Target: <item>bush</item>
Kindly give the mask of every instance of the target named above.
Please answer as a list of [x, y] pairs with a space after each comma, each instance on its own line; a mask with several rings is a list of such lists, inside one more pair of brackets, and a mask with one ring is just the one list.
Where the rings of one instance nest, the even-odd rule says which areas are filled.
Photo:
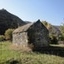
[[59, 41], [64, 41], [64, 36], [62, 35], [59, 36]]
[[56, 37], [54, 36], [52, 40], [51, 39], [52, 44], [58, 44], [58, 41]]
[[12, 33], [14, 29], [9, 29], [5, 31], [5, 39], [8, 40], [12, 40]]
[[0, 41], [4, 41], [5, 39], [4, 35], [0, 35]]
[[52, 35], [49, 36], [51, 41], [50, 43], [53, 44], [58, 44], [58, 40], [56, 36]]

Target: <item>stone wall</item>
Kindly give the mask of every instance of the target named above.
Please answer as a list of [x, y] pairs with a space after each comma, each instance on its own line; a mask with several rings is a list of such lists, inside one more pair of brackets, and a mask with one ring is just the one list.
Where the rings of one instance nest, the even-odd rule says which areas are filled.
[[27, 40], [28, 36], [27, 38], [27, 32], [21, 32], [23, 33], [19, 33], [13, 34], [13, 43], [20, 45], [20, 44], [23, 45], [27, 46], [28, 38]]
[[29, 36], [28, 40], [29, 38], [29, 43], [33, 43], [35, 47], [42, 47], [49, 46], [49, 33], [47, 29], [45, 29], [47, 28], [41, 25], [43, 24], [39, 23], [36, 23], [32, 25], [28, 30], [28, 38]]

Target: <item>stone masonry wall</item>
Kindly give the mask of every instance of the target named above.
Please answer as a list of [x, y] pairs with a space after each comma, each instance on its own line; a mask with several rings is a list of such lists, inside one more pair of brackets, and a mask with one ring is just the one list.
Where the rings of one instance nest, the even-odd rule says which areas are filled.
[[21, 33], [13, 34], [13, 43], [20, 45], [20, 44], [23, 45], [27, 46], [28, 39], [27, 38], [27, 32], [23, 32]]
[[40, 47], [49, 46], [49, 33], [47, 29], [45, 28], [47, 27], [41, 26], [43, 25], [39, 22], [34, 24], [28, 29], [28, 32], [29, 42], [34, 44], [35, 47]]

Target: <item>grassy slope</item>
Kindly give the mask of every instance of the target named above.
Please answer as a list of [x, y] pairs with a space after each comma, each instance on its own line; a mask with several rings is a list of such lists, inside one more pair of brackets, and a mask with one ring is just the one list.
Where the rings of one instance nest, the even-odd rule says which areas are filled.
[[64, 64], [64, 58], [62, 57], [57, 56], [53, 55], [46, 54], [36, 53], [32, 52], [32, 53], [23, 52], [15, 50], [15, 51], [11, 49], [10, 48], [11, 42], [7, 42], [9, 41], [5, 42], [0, 42], [0, 64], [10, 64], [12, 62], [10, 61], [16, 60], [17, 63], [17, 61], [21, 62], [17, 64]]

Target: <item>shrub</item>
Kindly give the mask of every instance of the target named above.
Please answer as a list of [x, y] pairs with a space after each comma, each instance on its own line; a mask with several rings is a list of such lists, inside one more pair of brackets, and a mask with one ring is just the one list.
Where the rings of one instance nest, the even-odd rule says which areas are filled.
[[54, 36], [52, 40], [51, 39], [52, 44], [58, 44], [58, 41], [56, 37]]
[[58, 38], [59, 41], [64, 41], [64, 37], [62, 33], [61, 33]]
[[60, 36], [59, 39], [59, 41], [64, 41], [64, 36]]
[[4, 35], [0, 35], [0, 41], [4, 41], [5, 39]]
[[9, 29], [5, 31], [5, 39], [8, 40], [12, 40], [12, 33], [14, 29]]
[[58, 40], [56, 36], [52, 35], [49, 35], [51, 42], [49, 43], [54, 44], [58, 44]]

